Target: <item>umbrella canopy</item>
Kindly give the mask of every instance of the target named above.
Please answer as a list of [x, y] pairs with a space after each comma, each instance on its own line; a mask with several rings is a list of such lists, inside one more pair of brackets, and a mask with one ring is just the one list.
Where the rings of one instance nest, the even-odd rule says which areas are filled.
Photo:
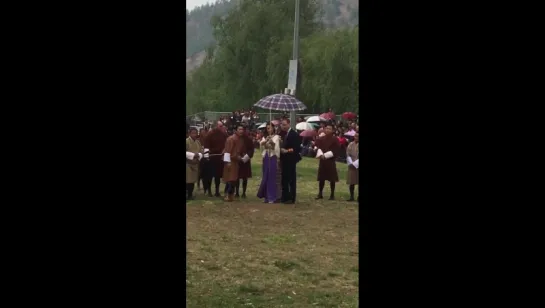
[[296, 125], [296, 130], [310, 130], [314, 129], [314, 126], [309, 123], [305, 122], [301, 122]]
[[306, 130], [300, 133], [301, 138], [302, 137], [312, 137], [316, 136], [317, 132], [314, 130]]
[[335, 114], [331, 112], [327, 112], [329, 113], [324, 113], [319, 116], [323, 118], [324, 118], [328, 120], [334, 119], [335, 118]]
[[260, 124], [258, 128], [258, 129], [262, 129], [266, 128], [266, 124], [268, 123], [265, 122], [261, 124]]
[[310, 117], [306, 120], [306, 121], [310, 123], [311, 122], [325, 122], [328, 120], [324, 118], [319, 116], [312, 116]]
[[351, 112], [346, 112], [342, 114], [342, 118], [344, 119], [351, 120], [355, 119], [358, 116], [355, 113]]
[[274, 94], [261, 99], [253, 106], [260, 107], [264, 109], [273, 110], [286, 111], [290, 111], [303, 110], [307, 108], [303, 103], [292, 96], [283, 94]]
[[351, 130], [343, 135], [352, 137], [357, 133], [353, 130]]

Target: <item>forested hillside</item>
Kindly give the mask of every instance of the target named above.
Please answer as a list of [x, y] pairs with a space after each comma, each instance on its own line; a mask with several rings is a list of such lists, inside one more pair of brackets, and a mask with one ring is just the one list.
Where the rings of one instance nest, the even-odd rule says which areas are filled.
[[[261, 98], [268, 95], [281, 92], [287, 86], [288, 62], [292, 55], [294, 0], [240, 0], [240, 5], [235, 6], [226, 16], [211, 18], [211, 26], [216, 44], [214, 49], [209, 49], [202, 65], [192, 72], [186, 83], [187, 113], [194, 113], [208, 110], [227, 111], [251, 106]], [[300, 13], [300, 60], [297, 96], [308, 108], [307, 112], [314, 113], [322, 112], [331, 107], [335, 112], [352, 111], [358, 112], [359, 90], [358, 27], [349, 26], [332, 28], [323, 22], [323, 0], [301, 0]]]
[[220, 0], [213, 5], [207, 4], [196, 8], [189, 12], [186, 8], [186, 58], [187, 58], [196, 53], [204, 50], [209, 46], [214, 43], [213, 34], [213, 30], [210, 24], [210, 21], [213, 16], [224, 16], [229, 10], [234, 8], [236, 4], [236, 1]]
[[[198, 7], [191, 11], [186, 11], [186, 58], [204, 50], [215, 42], [213, 35], [213, 30], [209, 22], [213, 16], [225, 16], [229, 10], [234, 8], [238, 0], [218, 0], [215, 4]], [[320, 18], [326, 27], [331, 28], [353, 26], [358, 24], [358, 16], [359, 0], [319, 0]], [[279, 4], [287, 1], [278, 0]]]

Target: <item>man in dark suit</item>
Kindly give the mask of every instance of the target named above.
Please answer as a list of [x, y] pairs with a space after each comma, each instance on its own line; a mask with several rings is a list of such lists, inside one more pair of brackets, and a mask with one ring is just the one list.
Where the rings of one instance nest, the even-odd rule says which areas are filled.
[[301, 140], [299, 134], [294, 130], [290, 128], [290, 119], [283, 119], [281, 123], [281, 128], [286, 134], [281, 143], [281, 153], [280, 157], [282, 169], [282, 203], [291, 204], [295, 203], [296, 197], [296, 165], [301, 159], [300, 153], [301, 147]]

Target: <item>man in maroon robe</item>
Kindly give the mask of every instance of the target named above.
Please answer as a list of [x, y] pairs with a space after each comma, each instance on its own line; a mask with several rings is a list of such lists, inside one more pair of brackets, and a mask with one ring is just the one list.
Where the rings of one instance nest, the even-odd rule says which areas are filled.
[[339, 181], [336, 165], [336, 159], [339, 157], [341, 148], [338, 139], [334, 136], [332, 124], [327, 124], [325, 128], [325, 136], [318, 138], [316, 142], [316, 151], [318, 152], [316, 158], [319, 159], [319, 166], [317, 179], [319, 183], [319, 193], [316, 199], [323, 199], [323, 189], [325, 185], [325, 181], [330, 181], [331, 193], [329, 200], [334, 200], [335, 183]]
[[242, 145], [242, 152], [243, 160], [239, 162], [239, 170], [238, 174], [239, 180], [237, 183], [235, 197], [238, 198], [239, 196], [240, 180], [242, 180], [242, 187], [243, 189], [242, 194], [242, 198], [246, 198], [246, 191], [247, 187], [248, 179], [252, 177], [251, 166], [251, 158], [253, 158], [254, 152], [254, 146], [252, 138], [249, 135], [245, 125], [244, 128], [244, 132], [241, 137]]
[[204, 176], [206, 176], [206, 180], [210, 183], [210, 187], [208, 191], [208, 195], [211, 196], [211, 186], [212, 178], [214, 178], [215, 190], [214, 197], [221, 197], [219, 192], [219, 188], [223, 171], [224, 163], [222, 157], [222, 155], [227, 137], [228, 137], [226, 132], [221, 121], [217, 121], [217, 127], [209, 131], [205, 138], [203, 143], [205, 158], [209, 158], [210, 172]]
[[242, 151], [243, 145], [241, 138], [244, 128], [240, 125], [238, 125], [235, 134], [234, 134], [226, 139], [223, 156], [224, 166], [222, 179], [226, 184], [226, 195], [224, 201], [232, 202], [234, 199], [234, 191], [237, 183], [239, 179], [238, 175], [239, 169], [239, 163], [243, 157]]
[[[206, 171], [207, 172], [209, 161], [206, 159], [201, 159], [199, 165], [199, 176], [197, 182], [197, 187], [199, 191], [200, 189], [200, 183], [202, 180], [204, 193], [206, 194], [208, 189], [209, 196], [211, 196], [210, 191], [209, 191], [211, 182], [209, 183], [208, 184], [205, 175]], [[201, 145], [206, 137], [207, 132], [204, 128], [200, 128], [198, 136], [198, 139], [201, 143]]]

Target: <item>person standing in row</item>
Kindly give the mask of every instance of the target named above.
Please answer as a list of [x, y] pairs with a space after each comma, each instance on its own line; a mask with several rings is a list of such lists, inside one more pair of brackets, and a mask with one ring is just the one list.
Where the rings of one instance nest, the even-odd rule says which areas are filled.
[[193, 200], [194, 198], [193, 194], [195, 183], [198, 179], [199, 173], [199, 162], [203, 155], [201, 152], [202, 151], [202, 147], [200, 143], [197, 139], [197, 131], [195, 128], [191, 128], [189, 132], [189, 136], [186, 140], [186, 180], [187, 200]]
[[209, 153], [209, 173], [205, 172], [204, 176], [205, 180], [209, 182], [209, 196], [211, 195], [212, 181], [214, 177], [215, 191], [214, 197], [220, 197], [219, 189], [223, 172], [224, 164], [222, 157], [225, 144], [228, 137], [224, 126], [222, 122], [218, 120], [216, 128], [209, 131], [203, 143], [204, 151]]
[[279, 157], [280, 157], [280, 136], [276, 134], [276, 130], [274, 126], [271, 122], [267, 122], [265, 129], [264, 136], [260, 142], [260, 146], [263, 158], [262, 169], [262, 180], [257, 195], [258, 198], [264, 198], [264, 203], [274, 203], [280, 200], [282, 195], [281, 190], [282, 173], [281, 172]]
[[317, 155], [316, 157], [319, 161], [318, 175], [317, 179], [319, 183], [319, 193], [316, 199], [323, 199], [323, 189], [326, 181], [330, 181], [331, 194], [329, 200], [334, 200], [335, 187], [335, 183], [339, 181], [336, 165], [336, 160], [339, 156], [340, 152], [340, 145], [338, 139], [333, 134], [333, 127], [331, 123], [325, 126], [325, 134], [326, 135], [316, 140]]
[[302, 159], [300, 155], [301, 145], [301, 140], [298, 133], [290, 128], [290, 120], [286, 118], [281, 121], [281, 128], [286, 134], [281, 145], [281, 156], [280, 156], [282, 167], [282, 202], [288, 204], [293, 204], [296, 200], [296, 182], [297, 178], [296, 169], [296, 164]]
[[234, 200], [234, 190], [239, 179], [238, 175], [239, 171], [239, 163], [242, 159], [243, 142], [241, 139], [244, 129], [241, 125], [238, 125], [236, 131], [234, 135], [228, 137], [225, 143], [225, 146], [223, 158], [224, 163], [223, 176], [223, 180], [226, 184], [226, 189], [227, 191], [225, 196], [224, 201], [231, 202]]
[[[202, 180], [202, 182], [203, 190], [206, 195], [207, 189], [207, 185], [205, 181], [203, 173], [207, 171], [206, 169], [208, 160], [206, 159], [202, 159], [200, 160], [199, 169], [199, 176], [197, 182], [197, 187], [199, 191], [200, 189], [200, 184]], [[206, 135], [206, 130], [203, 128], [201, 128], [198, 133], [198, 137], [197, 138], [199, 141], [202, 146]]]
[[[359, 165], [359, 133], [354, 134], [354, 141], [349, 144], [346, 151], [347, 162], [348, 166], [347, 179], [347, 184], [349, 185], [350, 197], [349, 201], [354, 201], [354, 195], [355, 185], [359, 185], [359, 175], [358, 171]], [[358, 197], [358, 203], [359, 201], [359, 195]]]
[[239, 163], [239, 167], [238, 180], [236, 184], [236, 189], [235, 198], [239, 198], [240, 180], [242, 180], [242, 198], [246, 198], [246, 194], [248, 179], [252, 177], [251, 163], [254, 153], [254, 147], [253, 142], [248, 133], [246, 127], [242, 127], [244, 128], [244, 132], [240, 138], [241, 138], [243, 159]]

